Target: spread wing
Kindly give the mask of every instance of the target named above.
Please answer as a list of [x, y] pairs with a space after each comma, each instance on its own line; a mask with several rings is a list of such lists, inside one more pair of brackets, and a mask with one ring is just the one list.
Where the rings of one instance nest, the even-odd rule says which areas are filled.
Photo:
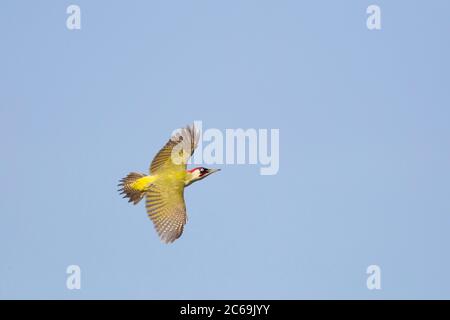
[[164, 147], [159, 151], [152, 161], [150, 168], [150, 173], [154, 174], [158, 171], [167, 169], [177, 171], [186, 170], [186, 166], [187, 162], [194, 152], [198, 144], [199, 134], [193, 124], [182, 129], [171, 137]]
[[187, 221], [186, 209], [184, 199], [184, 181], [167, 180], [163, 182], [152, 184], [146, 195], [146, 206], [147, 212], [152, 221], [159, 236], [164, 243], [171, 243], [180, 237], [183, 231], [184, 226]]

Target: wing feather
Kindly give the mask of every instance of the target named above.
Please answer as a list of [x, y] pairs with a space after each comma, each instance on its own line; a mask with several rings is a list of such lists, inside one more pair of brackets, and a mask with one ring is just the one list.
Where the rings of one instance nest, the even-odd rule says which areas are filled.
[[187, 162], [194, 152], [198, 144], [199, 138], [199, 134], [194, 125], [182, 129], [173, 135], [165, 145], [157, 154], [152, 161], [150, 168], [150, 173], [154, 174], [158, 171], [166, 169], [179, 170], [186, 170], [186, 166]]
[[147, 212], [154, 225], [159, 236], [163, 242], [170, 243], [174, 241], [180, 237], [187, 221], [187, 217], [184, 196], [184, 181], [182, 184], [174, 182], [167, 184], [169, 183], [160, 184], [153, 184], [147, 192], [146, 197], [146, 206]]

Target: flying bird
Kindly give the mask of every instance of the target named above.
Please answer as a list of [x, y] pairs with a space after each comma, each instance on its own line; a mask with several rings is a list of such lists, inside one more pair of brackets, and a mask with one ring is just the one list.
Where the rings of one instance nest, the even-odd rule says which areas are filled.
[[188, 160], [193, 154], [198, 144], [199, 134], [193, 125], [182, 129], [173, 135], [161, 150], [156, 154], [151, 163], [148, 174], [132, 172], [122, 179], [119, 184], [121, 194], [136, 206], [145, 196], [146, 200], [146, 208], [148, 216], [150, 217], [161, 240], [166, 243], [171, 243], [180, 237], [187, 221], [186, 205], [184, 199], [184, 188], [197, 181], [201, 180], [215, 172], [221, 169], [210, 169], [202, 167], [198, 167], [188, 170], [187, 165]]

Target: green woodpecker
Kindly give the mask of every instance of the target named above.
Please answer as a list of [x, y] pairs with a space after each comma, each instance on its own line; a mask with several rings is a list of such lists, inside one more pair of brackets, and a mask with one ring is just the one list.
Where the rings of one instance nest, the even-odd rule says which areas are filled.
[[125, 178], [121, 179], [119, 185], [121, 194], [135, 205], [144, 197], [146, 197], [146, 208], [148, 215], [151, 219], [159, 236], [164, 243], [171, 243], [180, 237], [187, 220], [186, 208], [184, 198], [184, 188], [195, 182], [201, 180], [215, 172], [219, 171], [219, 169], [210, 169], [202, 167], [197, 167], [187, 171], [187, 162], [194, 152], [198, 144], [199, 135], [193, 125], [185, 128], [171, 137], [165, 145], [156, 155], [152, 161], [149, 171], [149, 175], [133, 172], [129, 173]]

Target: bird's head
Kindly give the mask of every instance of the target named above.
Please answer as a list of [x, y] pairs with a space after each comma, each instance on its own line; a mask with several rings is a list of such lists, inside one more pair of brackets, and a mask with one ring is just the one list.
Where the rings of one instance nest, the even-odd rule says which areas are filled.
[[220, 169], [210, 169], [203, 167], [197, 167], [190, 170], [188, 170], [188, 177], [187, 181], [186, 186], [191, 184], [194, 182], [201, 180], [210, 175], [213, 173], [220, 171]]

